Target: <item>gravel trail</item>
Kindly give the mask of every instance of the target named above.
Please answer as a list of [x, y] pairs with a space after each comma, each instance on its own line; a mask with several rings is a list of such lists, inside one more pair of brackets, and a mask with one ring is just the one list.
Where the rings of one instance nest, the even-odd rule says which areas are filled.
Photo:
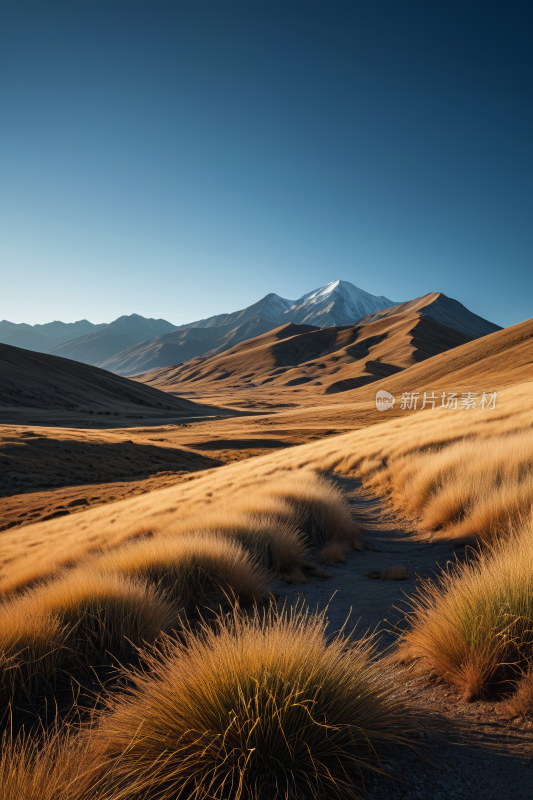
[[[531, 723], [507, 719], [500, 711], [495, 700], [466, 704], [448, 687], [419, 681], [404, 688], [420, 730], [414, 730], [413, 749], [403, 748], [394, 753], [384, 768], [391, 777], [371, 777], [366, 786], [370, 800], [533, 800], [533, 728]], [[362, 490], [359, 482], [343, 477], [339, 483], [347, 493], [363, 532], [365, 551], [349, 553], [345, 564], [326, 566], [328, 579], [309, 577], [306, 585], [292, 586], [279, 582], [271, 587], [279, 596], [278, 605], [291, 605], [302, 599], [312, 608], [322, 610], [327, 606], [328, 630], [331, 635], [340, 629], [349, 617], [347, 630], [355, 629], [354, 636], [375, 630], [379, 631], [379, 647], [384, 651], [394, 643], [408, 599], [415, 591], [420, 579], [433, 577], [437, 569], [456, 559], [456, 553], [448, 544], [423, 542], [384, 511], [380, 500]], [[406, 568], [410, 578], [400, 581], [373, 580], [368, 575], [399, 564]]]

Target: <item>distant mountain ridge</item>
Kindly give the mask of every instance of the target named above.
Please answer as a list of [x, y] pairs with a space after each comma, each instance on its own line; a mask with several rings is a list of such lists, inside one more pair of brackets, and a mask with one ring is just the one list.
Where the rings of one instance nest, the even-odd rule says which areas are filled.
[[107, 323], [94, 324], [85, 319], [72, 323], [66, 323], [59, 321], [55, 321], [43, 324], [29, 325], [25, 323], [13, 323], [6, 320], [0, 320], [0, 343], [40, 352], [46, 352], [53, 347], [67, 341], [96, 331], [106, 327]]
[[123, 315], [101, 329], [53, 347], [48, 350], [51, 354], [71, 359], [95, 366], [100, 362], [129, 347], [175, 329], [174, 325], [166, 320], [160, 319], [145, 318], [137, 314]]

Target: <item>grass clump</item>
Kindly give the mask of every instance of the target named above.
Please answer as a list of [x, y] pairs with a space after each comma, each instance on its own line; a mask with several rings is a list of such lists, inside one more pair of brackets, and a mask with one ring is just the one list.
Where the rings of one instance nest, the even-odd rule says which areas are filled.
[[67, 631], [58, 616], [47, 613], [41, 614], [30, 608], [25, 608], [15, 601], [5, 601], [0, 604], [0, 706], [4, 711], [14, 704], [19, 704], [37, 695], [53, 684], [57, 672], [64, 660]]
[[252, 554], [265, 570], [277, 577], [290, 575], [301, 568], [307, 557], [307, 546], [304, 533], [288, 521], [281, 518], [279, 514], [281, 510], [290, 518], [290, 508], [286, 506], [282, 509], [283, 503], [278, 503], [278, 515], [265, 513], [262, 508], [254, 513], [234, 513], [220, 514], [193, 521], [195, 525], [204, 526], [204, 530], [217, 536], [236, 541]]
[[[272, 503], [274, 509], [276, 502], [282, 501], [282, 505], [277, 512], [279, 518], [284, 519], [305, 533], [309, 540], [316, 548], [321, 549], [327, 544], [333, 541], [347, 541], [356, 549], [362, 549], [360, 529], [352, 516], [350, 506], [345, 494], [328, 479], [310, 470], [300, 470], [288, 473], [281, 479], [269, 480], [258, 487], [257, 499]], [[254, 510], [255, 496], [249, 505], [250, 511]]]
[[88, 776], [93, 768], [90, 763], [86, 744], [64, 731], [52, 730], [52, 733], [32, 737], [22, 734], [16, 737], [6, 730], [0, 741], [0, 800], [106, 800], [98, 790], [92, 791], [88, 789]]
[[53, 687], [56, 676], [61, 670], [78, 671], [88, 664], [107, 663], [110, 656], [121, 657], [131, 649], [131, 644], [140, 645], [153, 643], [161, 631], [167, 630], [177, 621], [178, 609], [159, 590], [145, 582], [128, 579], [118, 575], [104, 575], [95, 571], [78, 569], [63, 578], [35, 588], [16, 598], [3, 602], [0, 611], [0, 698], [5, 706], [33, 700]]
[[370, 641], [350, 642], [341, 635], [327, 643], [325, 616], [271, 611], [265, 615], [221, 617], [217, 631], [207, 627], [198, 635], [189, 634], [183, 643], [167, 639], [163, 655], [155, 650], [146, 655], [147, 671], [126, 671], [129, 688], [123, 696], [111, 699], [91, 733], [95, 761], [105, 765], [102, 779], [115, 788], [116, 797], [171, 799], [227, 798], [265, 800], [272, 798], [360, 797], [361, 772], [364, 767], [376, 767], [379, 746], [402, 740], [406, 725], [405, 710], [397, 697], [394, 673], [384, 671], [374, 660]]
[[33, 590], [22, 600], [41, 613], [54, 613], [68, 626], [68, 644], [87, 661], [105, 660], [106, 653], [119, 657], [133, 645], [152, 643], [161, 631], [168, 630], [175, 622], [178, 613], [175, 604], [169, 601], [160, 590], [144, 581], [113, 574], [106, 574], [94, 569], [80, 568], [60, 579]]
[[160, 588], [184, 611], [194, 611], [198, 605], [204, 604], [210, 600], [233, 599], [246, 607], [261, 598], [268, 586], [270, 576], [239, 543], [212, 535], [186, 535], [172, 537], [162, 536], [136, 542], [122, 548], [104, 554], [95, 562], [98, 569], [107, 575], [116, 573], [126, 577], [146, 580]]
[[462, 690], [465, 700], [475, 699], [490, 691], [506, 692], [533, 660], [533, 526], [530, 522], [512, 536], [479, 553], [474, 560], [455, 566], [436, 583], [425, 582], [414, 602], [410, 628], [403, 638], [400, 652], [401, 658], [418, 658], [437, 675]]
[[510, 717], [515, 716], [529, 719], [533, 719], [533, 669], [530, 669], [522, 674], [521, 678], [515, 683], [514, 692], [504, 703], [504, 709]]

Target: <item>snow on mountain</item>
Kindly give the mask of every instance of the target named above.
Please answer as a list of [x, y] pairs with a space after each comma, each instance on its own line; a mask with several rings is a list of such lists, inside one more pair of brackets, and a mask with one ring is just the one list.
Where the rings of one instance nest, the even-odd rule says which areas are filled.
[[384, 296], [375, 296], [346, 281], [337, 280], [305, 295], [298, 300], [286, 311], [284, 316], [285, 320], [299, 324], [312, 324], [322, 327], [339, 326], [352, 324], [367, 315], [396, 304]]

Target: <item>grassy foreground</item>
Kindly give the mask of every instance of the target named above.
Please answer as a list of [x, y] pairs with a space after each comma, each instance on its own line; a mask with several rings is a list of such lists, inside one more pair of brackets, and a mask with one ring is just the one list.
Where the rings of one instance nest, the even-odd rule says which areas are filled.
[[168, 637], [159, 647], [143, 653], [144, 668], [126, 672], [128, 691], [109, 699], [106, 708], [95, 715], [90, 726], [75, 733], [48, 738], [40, 748], [31, 739], [5, 740], [0, 768], [2, 800], [64, 800], [110, 800], [230, 798], [237, 800], [269, 800], [273, 798], [360, 797], [366, 768], [379, 769], [379, 749], [406, 740], [407, 712], [397, 695], [398, 676], [374, 660], [371, 641], [349, 642], [341, 633], [332, 641], [326, 639], [324, 615], [273, 610], [248, 616], [237, 613], [220, 618], [216, 628], [209, 626], [178, 641]]

